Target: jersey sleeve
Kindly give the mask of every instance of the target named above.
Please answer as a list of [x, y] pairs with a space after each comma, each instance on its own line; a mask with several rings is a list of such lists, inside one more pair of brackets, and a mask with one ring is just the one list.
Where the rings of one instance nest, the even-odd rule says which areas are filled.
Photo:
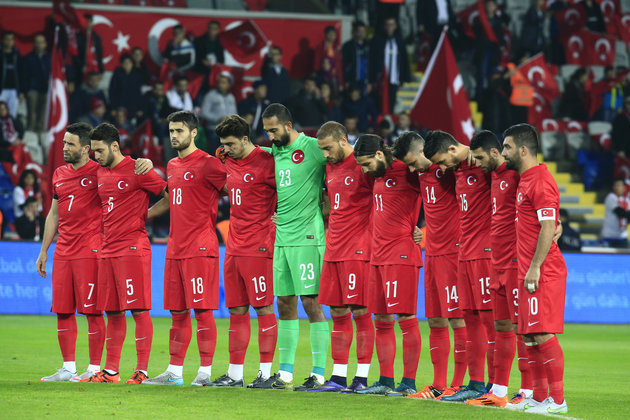
[[141, 189], [142, 189], [158, 196], [161, 192], [167, 185], [166, 181], [163, 180], [156, 171], [152, 169], [151, 171], [144, 175], [136, 175], [138, 183]]
[[537, 213], [538, 221], [551, 220], [556, 221], [558, 217], [557, 213], [557, 209], [559, 206], [559, 197], [552, 185], [550, 180], [546, 179], [533, 187], [530, 192], [532, 203]]
[[264, 146], [260, 146], [260, 149], [270, 154], [272, 154], [272, 148]]
[[53, 199], [58, 199], [58, 195], [56, 186], [58, 177], [58, 170], [55, 170], [54, 174], [53, 172], [52, 183], [52, 189]]
[[276, 189], [275, 168], [275, 164], [273, 158], [269, 158], [265, 163], [265, 183], [275, 189]]
[[206, 181], [212, 186], [219, 191], [225, 186], [227, 178], [227, 172], [225, 167], [220, 160], [211, 156], [207, 159], [209, 160], [208, 165], [205, 166], [206, 171], [205, 176]]

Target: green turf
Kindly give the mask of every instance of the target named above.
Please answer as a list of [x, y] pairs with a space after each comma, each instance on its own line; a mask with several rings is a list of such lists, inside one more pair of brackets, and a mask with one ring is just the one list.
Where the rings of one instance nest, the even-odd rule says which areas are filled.
[[[182, 387], [157, 387], [108, 384], [41, 383], [40, 378], [51, 373], [62, 364], [56, 337], [56, 319], [51, 316], [0, 316], [0, 418], [26, 418], [55, 417], [62, 418], [111, 417], [134, 418], [273, 418], [419, 418], [523, 418], [532, 416], [502, 410], [428, 401], [372, 396], [317, 394], [281, 391], [199, 388], [189, 386], [196, 373], [199, 361], [195, 338], [191, 343], [184, 371], [186, 385]], [[565, 391], [570, 416], [593, 419], [629, 418], [630, 400], [628, 389], [630, 370], [630, 326], [590, 325], [567, 325], [564, 335], [560, 338], [565, 354]], [[155, 318], [155, 333], [149, 369], [150, 376], [160, 374], [168, 365], [168, 339], [170, 318]], [[228, 362], [227, 339], [228, 319], [217, 319], [219, 336], [213, 367], [213, 378], [226, 372]], [[302, 321], [295, 373], [296, 379], [304, 378], [310, 373], [311, 361], [307, 323]], [[128, 334], [121, 361], [121, 376], [123, 380], [130, 376], [135, 362], [135, 349], [133, 345], [134, 320], [128, 319]], [[417, 382], [419, 388], [432, 380], [432, 368], [428, 352], [428, 326], [421, 322], [421, 332], [424, 341]], [[252, 337], [245, 365], [245, 381], [255, 378], [258, 366], [257, 324], [254, 318], [252, 322]], [[85, 319], [79, 317], [79, 338], [77, 346], [77, 365], [81, 372], [87, 365], [87, 340]], [[395, 368], [398, 381], [403, 370], [400, 340]], [[370, 377], [370, 383], [378, 377], [378, 364], [375, 352]], [[519, 374], [515, 364], [512, 373], [512, 392], [519, 386]], [[352, 361], [353, 345], [348, 375], [353, 376], [356, 366]], [[327, 377], [330, 373], [332, 362], [329, 357]], [[272, 370], [277, 370], [277, 359]]]

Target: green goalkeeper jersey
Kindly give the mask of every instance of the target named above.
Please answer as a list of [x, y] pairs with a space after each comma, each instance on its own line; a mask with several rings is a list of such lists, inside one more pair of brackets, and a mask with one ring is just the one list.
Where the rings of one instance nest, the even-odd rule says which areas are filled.
[[275, 246], [321, 246], [325, 245], [323, 221], [321, 207], [326, 160], [317, 145], [317, 140], [300, 133], [297, 139], [291, 145], [280, 147], [273, 145], [272, 152], [275, 162], [275, 174], [277, 193], [277, 214]]

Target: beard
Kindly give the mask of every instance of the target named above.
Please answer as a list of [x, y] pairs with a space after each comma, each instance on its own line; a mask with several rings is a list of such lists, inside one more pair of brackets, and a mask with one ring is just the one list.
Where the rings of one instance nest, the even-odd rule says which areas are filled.
[[375, 170], [373, 171], [368, 171], [369, 174], [376, 178], [383, 177], [386, 171], [386, 166], [385, 162], [381, 161], [377, 161], [377, 166]]
[[334, 155], [330, 155], [327, 159], [330, 163], [335, 164], [341, 162], [345, 159], [345, 155], [343, 150], [340, 146], [337, 151]]
[[290, 141], [290, 136], [288, 132], [287, 132], [285, 127], [283, 135], [281, 135], [279, 139], [275, 139], [271, 142], [277, 147], [282, 147], [288, 145]]
[[519, 157], [517, 153], [513, 158], [507, 158], [505, 159], [506, 169], [516, 170], [520, 167], [521, 163], [520, 155]]
[[192, 139], [191, 135], [187, 140], [181, 142], [176, 145], [172, 145], [172, 148], [175, 150], [180, 151], [178, 150], [183, 150], [189, 147], [191, 143]]
[[67, 163], [73, 164], [78, 163], [81, 157], [81, 152], [77, 152], [75, 153], [68, 152], [68, 154], [64, 153], [64, 161]]

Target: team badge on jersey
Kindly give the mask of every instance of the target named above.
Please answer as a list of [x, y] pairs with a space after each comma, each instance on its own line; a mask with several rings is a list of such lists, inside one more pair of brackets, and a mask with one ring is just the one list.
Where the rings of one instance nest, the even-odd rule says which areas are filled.
[[244, 173], [243, 180], [245, 182], [250, 182], [254, 180], [253, 174], [247, 173], [245, 175]]
[[390, 187], [396, 186], [397, 182], [396, 183], [396, 178], [388, 178], [385, 182], [385, 184], [387, 188], [392, 188]]
[[304, 159], [305, 156], [303, 151], [298, 149], [292, 154], [291, 159], [293, 163], [297, 164], [301, 163]]
[[190, 171], [186, 171], [183, 176], [183, 178], [185, 181], [189, 181], [193, 179], [194, 179], [195, 175], [194, 172]]

